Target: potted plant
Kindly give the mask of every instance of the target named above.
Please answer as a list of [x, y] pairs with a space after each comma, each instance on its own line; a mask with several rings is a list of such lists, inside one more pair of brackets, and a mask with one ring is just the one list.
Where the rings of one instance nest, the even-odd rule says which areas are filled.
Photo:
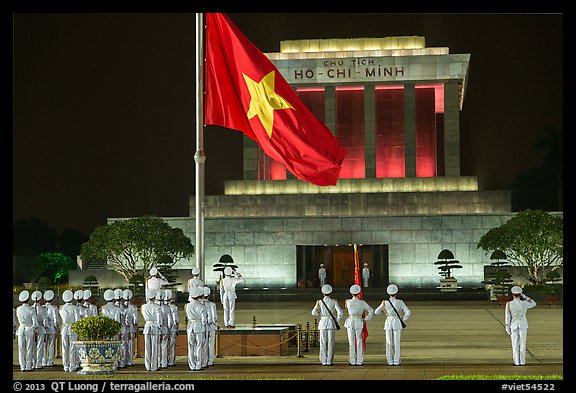
[[118, 352], [121, 346], [121, 341], [113, 339], [119, 334], [121, 327], [120, 323], [108, 317], [101, 315], [84, 318], [72, 324], [72, 331], [78, 335], [78, 341], [73, 342], [78, 352], [79, 359], [82, 367], [78, 374], [111, 374], [117, 372], [117, 362]]
[[459, 261], [454, 259], [453, 253], [449, 249], [444, 249], [439, 253], [438, 257], [438, 261], [433, 264], [438, 265], [442, 265], [437, 268], [440, 270], [439, 274], [445, 278], [440, 280], [441, 285], [439, 289], [443, 292], [455, 292], [457, 289], [457, 279], [451, 275], [451, 270], [457, 268], [462, 268]]
[[563, 285], [559, 282], [562, 280], [558, 271], [554, 270], [547, 273], [544, 286], [545, 295], [545, 299], [548, 305], [555, 305], [559, 301], [562, 294]]
[[510, 290], [513, 284], [510, 273], [507, 267], [511, 266], [506, 260], [506, 254], [500, 250], [496, 250], [491, 254], [490, 259], [495, 261], [490, 264], [491, 270], [485, 274], [487, 279], [482, 282], [491, 286], [491, 299], [495, 298], [500, 306], [504, 304], [510, 299]]

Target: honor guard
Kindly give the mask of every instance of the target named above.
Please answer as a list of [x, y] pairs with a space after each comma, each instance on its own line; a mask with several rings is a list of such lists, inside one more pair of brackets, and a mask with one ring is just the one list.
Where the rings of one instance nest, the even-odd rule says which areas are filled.
[[218, 325], [218, 319], [217, 308], [216, 303], [212, 302], [209, 298], [210, 294], [210, 287], [204, 287], [204, 295], [207, 312], [207, 366], [211, 366], [214, 364], [215, 356], [215, 340], [216, 332]]
[[527, 336], [528, 324], [526, 316], [527, 310], [536, 306], [536, 302], [522, 293], [522, 287], [515, 286], [510, 289], [513, 296], [513, 300], [507, 302], [505, 309], [505, 324], [507, 333], [511, 336], [513, 363], [516, 366], [525, 366], [526, 362], [525, 360]]
[[129, 289], [125, 289], [123, 292], [123, 296], [125, 312], [126, 318], [125, 319], [127, 326], [127, 338], [125, 366], [133, 366], [134, 352], [134, 341], [136, 336], [139, 320], [138, 312], [137, 307], [130, 301], [133, 297], [133, 292]]
[[145, 341], [145, 367], [147, 371], [157, 371], [159, 367], [158, 361], [159, 357], [158, 353], [159, 345], [159, 339], [161, 332], [161, 323], [160, 306], [155, 303], [156, 293], [156, 289], [150, 289], [146, 289], [146, 296], [147, 302], [141, 306], [141, 313], [144, 320], [144, 328], [143, 332]]
[[171, 290], [167, 289], [165, 292], [165, 303], [170, 309], [172, 319], [172, 323], [169, 329], [168, 355], [168, 366], [175, 366], [175, 353], [176, 339], [179, 327], [178, 307], [173, 301], [173, 295]]
[[161, 368], [168, 368], [168, 354], [169, 334], [169, 330], [173, 322], [172, 316], [172, 312], [169, 306], [164, 303], [164, 290], [159, 289], [157, 292], [156, 297], [157, 303], [160, 307], [161, 323], [160, 330], [161, 328], [160, 341], [159, 366]]
[[370, 272], [370, 270], [367, 263], [364, 263], [363, 265], [362, 274], [363, 286], [366, 288], [368, 288], [369, 284]]
[[400, 363], [400, 353], [401, 332], [403, 328], [401, 320], [406, 321], [409, 317], [411, 313], [409, 309], [402, 300], [395, 298], [399, 288], [394, 284], [390, 284], [387, 288], [387, 292], [390, 297], [388, 300], [383, 300], [375, 311], [375, 315], [384, 314], [386, 318], [384, 324], [384, 328], [386, 335], [386, 350], [387, 364], [391, 366], [398, 366]]
[[62, 300], [66, 303], [60, 307], [59, 314], [62, 322], [61, 335], [61, 352], [63, 368], [65, 372], [74, 372], [78, 367], [78, 365], [75, 346], [71, 343], [79, 338], [72, 330], [72, 324], [80, 319], [79, 310], [75, 305], [71, 303], [73, 299], [73, 291], [67, 290], [62, 293]]
[[38, 325], [35, 332], [36, 349], [36, 353], [34, 357], [34, 367], [37, 369], [42, 369], [46, 363], [45, 354], [46, 347], [45, 345], [46, 331], [45, 327], [47, 323], [46, 319], [48, 318], [46, 308], [43, 304], [42, 297], [42, 293], [39, 291], [34, 291], [31, 296], [33, 303], [32, 307], [35, 309], [37, 317]]
[[38, 325], [38, 322], [35, 310], [29, 303], [30, 294], [26, 289], [19, 293], [19, 300], [21, 304], [16, 310], [16, 316], [19, 324], [16, 333], [18, 340], [19, 363], [21, 371], [25, 372], [29, 371], [33, 371], [33, 363], [36, 349], [35, 340], [35, 331]]
[[[116, 321], [123, 325], [122, 320], [122, 313], [119, 307], [115, 305], [114, 299], [115, 295], [114, 290], [108, 288], [104, 293], [103, 297], [107, 303], [101, 306], [100, 314]], [[119, 340], [119, 335], [117, 335], [111, 339], [115, 340]]]
[[224, 312], [224, 326], [234, 328], [235, 318], [235, 304], [237, 296], [236, 295], [236, 285], [244, 281], [243, 277], [238, 273], [233, 271], [231, 267], [227, 266], [224, 270], [225, 277], [220, 281], [221, 300]]
[[45, 305], [47, 314], [46, 325], [46, 338], [45, 342], [46, 350], [46, 358], [45, 367], [54, 367], [55, 351], [56, 335], [58, 332], [60, 324], [59, 322], [58, 309], [52, 302], [55, 295], [52, 290], [48, 290], [44, 293]]
[[324, 266], [324, 264], [320, 264], [318, 272], [319, 279], [320, 285], [321, 288], [325, 283], [326, 279], [326, 270]]
[[78, 309], [79, 315], [81, 319], [85, 317], [86, 317], [86, 311], [84, 307], [83, 306], [83, 290], [75, 290], [73, 294], [73, 298], [75, 302], [75, 304], [74, 304]]
[[191, 272], [193, 277], [188, 281], [188, 291], [190, 291], [190, 288], [195, 287], [204, 287], [204, 282], [199, 277], [200, 273], [200, 269], [198, 267], [194, 267]]
[[150, 276], [146, 283], [146, 288], [158, 290], [162, 288], [162, 286], [167, 285], [169, 284], [168, 280], [160, 273], [156, 267], [152, 267], [149, 272]]
[[327, 366], [333, 366], [334, 353], [335, 337], [337, 328], [337, 324], [340, 320], [343, 314], [342, 310], [336, 300], [331, 298], [332, 288], [328, 283], [322, 286], [321, 291], [324, 295], [323, 299], [317, 301], [311, 312], [313, 316], [321, 315], [321, 316], [318, 326], [320, 337], [320, 347], [319, 358], [322, 365]]
[[118, 288], [114, 290], [114, 305], [118, 308], [120, 313], [118, 322], [122, 325], [121, 326], [118, 338], [121, 342], [121, 346], [119, 351], [118, 364], [118, 368], [122, 368], [126, 367], [127, 347], [128, 337], [129, 335], [127, 318], [126, 314], [126, 310], [123, 301], [123, 290]]
[[191, 371], [198, 371], [202, 369], [202, 340], [204, 333], [204, 328], [207, 318], [207, 314], [204, 305], [200, 302], [199, 298], [203, 296], [203, 288], [192, 287], [189, 296], [189, 303], [186, 304], [185, 308], [187, 320], [188, 355], [188, 364]]
[[86, 317], [91, 316], [97, 316], [98, 314], [98, 310], [97, 306], [91, 303], [92, 294], [91, 290], [88, 289], [83, 291], [83, 300], [84, 314]]
[[[349, 364], [355, 366], [361, 366], [364, 359], [364, 351], [362, 333], [364, 326], [364, 322], [372, 319], [374, 312], [373, 308], [368, 305], [365, 301], [358, 298], [358, 295], [361, 291], [361, 287], [355, 284], [350, 287], [350, 292], [353, 297], [346, 300], [345, 305], [349, 314], [344, 325], [347, 329], [349, 348]], [[364, 319], [361, 315], [365, 312], [369, 313]]]

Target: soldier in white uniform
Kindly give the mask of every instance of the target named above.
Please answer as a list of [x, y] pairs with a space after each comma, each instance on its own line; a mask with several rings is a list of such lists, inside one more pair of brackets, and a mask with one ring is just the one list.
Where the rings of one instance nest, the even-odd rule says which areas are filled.
[[129, 334], [127, 321], [126, 310], [123, 301], [123, 290], [118, 288], [114, 290], [114, 305], [119, 308], [120, 314], [118, 322], [122, 325], [121, 326], [118, 338], [121, 342], [121, 346], [119, 350], [118, 368], [122, 368], [126, 367], [127, 347], [127, 343]]
[[92, 296], [92, 291], [88, 289], [83, 291], [83, 302], [82, 304], [84, 308], [84, 313], [85, 317], [92, 316], [97, 316], [98, 314], [98, 310], [97, 306], [91, 303], [90, 300]]
[[149, 371], [157, 371], [159, 367], [158, 361], [159, 357], [158, 353], [159, 343], [159, 339], [161, 332], [161, 323], [160, 306], [155, 303], [156, 293], [156, 289], [147, 289], [146, 294], [147, 302], [141, 306], [141, 312], [145, 323], [143, 332], [145, 341], [145, 368]]
[[[112, 319], [118, 322], [123, 326], [124, 325], [123, 316], [122, 310], [116, 305], [114, 301], [115, 293], [113, 289], [107, 289], [104, 293], [104, 299], [107, 303], [105, 305], [101, 306], [100, 315], [102, 315]], [[120, 340], [120, 333], [112, 338], [114, 340]], [[119, 366], [119, 361], [117, 361], [117, 366]]]
[[35, 331], [36, 351], [33, 362], [36, 369], [42, 369], [46, 363], [45, 354], [46, 348], [45, 344], [46, 334], [46, 320], [48, 317], [46, 308], [43, 304], [41, 292], [37, 290], [33, 292], [31, 296], [33, 303], [32, 307], [35, 309], [38, 323], [38, 325]]
[[188, 356], [188, 364], [191, 371], [198, 371], [202, 369], [202, 337], [204, 334], [204, 327], [206, 323], [207, 317], [206, 309], [198, 298], [202, 297], [204, 292], [202, 288], [192, 287], [189, 296], [189, 303], [186, 304], [185, 308], [187, 319]]
[[370, 287], [369, 286], [370, 270], [367, 263], [364, 263], [362, 273], [363, 286], [366, 288]]
[[[348, 312], [348, 316], [344, 325], [347, 329], [349, 346], [349, 361], [350, 365], [362, 366], [364, 358], [364, 350], [363, 346], [362, 333], [365, 321], [372, 319], [374, 313], [374, 309], [368, 305], [365, 301], [358, 298], [358, 295], [361, 291], [360, 286], [355, 284], [350, 287], [350, 293], [354, 296], [344, 302]], [[363, 318], [362, 315], [365, 311], [369, 314]]]
[[321, 316], [318, 326], [320, 337], [320, 343], [319, 358], [322, 365], [327, 366], [332, 366], [333, 364], [336, 328], [336, 323], [339, 322], [343, 314], [343, 312], [336, 299], [331, 299], [332, 288], [329, 284], [325, 284], [321, 289], [321, 291], [324, 295], [324, 299], [316, 301], [311, 313], [314, 316], [321, 315]]
[[127, 326], [127, 344], [126, 353], [125, 366], [133, 366], [134, 352], [134, 339], [135, 339], [139, 321], [138, 311], [136, 306], [131, 302], [133, 295], [132, 291], [129, 289], [125, 289], [123, 292], [124, 305], [125, 311], [125, 319]]
[[210, 287], [203, 287], [204, 293], [205, 302], [207, 313], [207, 360], [206, 362], [207, 366], [211, 366], [214, 364], [215, 356], [215, 340], [216, 332], [218, 324], [218, 317], [216, 303], [209, 300], [210, 292]]
[[77, 290], [73, 293], [73, 297], [75, 301], [75, 305], [78, 309], [79, 314], [81, 319], [85, 317], [86, 317], [86, 311], [84, 307], [83, 306], [83, 290]]
[[29, 371], [33, 371], [33, 363], [36, 349], [35, 340], [35, 332], [38, 322], [35, 309], [29, 304], [30, 293], [26, 290], [23, 290], [19, 295], [19, 300], [22, 304], [16, 308], [16, 315], [19, 325], [16, 331], [16, 335], [18, 338], [19, 363], [21, 371], [25, 372]]
[[[383, 300], [375, 311], [375, 314], [379, 315], [384, 313], [386, 318], [384, 325], [384, 329], [386, 334], [386, 350], [387, 364], [391, 366], [398, 366], [400, 363], [400, 358], [401, 352], [400, 348], [402, 325], [400, 320], [405, 321], [408, 319], [411, 313], [409, 309], [402, 300], [395, 298], [399, 288], [394, 284], [390, 284], [387, 288], [387, 292], [391, 297], [387, 300]], [[398, 314], [394, 311], [397, 310]]]
[[525, 360], [527, 336], [528, 324], [526, 316], [527, 310], [536, 306], [536, 302], [522, 293], [522, 287], [515, 286], [510, 289], [513, 295], [513, 300], [507, 302], [505, 309], [505, 324], [507, 333], [511, 336], [513, 363], [516, 366], [525, 366], [526, 362]]
[[75, 346], [71, 343], [79, 338], [72, 330], [72, 324], [81, 319], [79, 313], [78, 307], [70, 302], [73, 300], [73, 291], [67, 290], [62, 293], [62, 299], [65, 303], [59, 310], [60, 317], [62, 321], [61, 338], [61, 351], [63, 367], [65, 372], [74, 372], [79, 366]]
[[156, 295], [156, 299], [157, 303], [160, 307], [161, 323], [160, 330], [161, 328], [160, 341], [159, 364], [159, 368], [168, 368], [168, 353], [169, 335], [169, 331], [173, 322], [172, 316], [172, 312], [169, 306], [164, 303], [164, 290], [158, 290]]
[[176, 338], [179, 326], [178, 306], [173, 303], [173, 295], [171, 290], [167, 289], [165, 292], [165, 304], [170, 308], [172, 323], [169, 329], [168, 355], [168, 366], [175, 366], [175, 350]]
[[193, 277], [189, 280], [188, 281], [188, 291], [190, 291], [190, 288], [195, 287], [204, 287], [204, 282], [199, 277], [200, 273], [200, 269], [198, 267], [194, 267], [191, 272], [192, 272]]
[[149, 289], [153, 289], [158, 290], [162, 288], [162, 286], [170, 284], [169, 283], [169, 281], [160, 273], [156, 267], [152, 267], [149, 272], [150, 276], [146, 283], [146, 288]]
[[56, 306], [51, 303], [55, 295], [52, 290], [47, 290], [44, 294], [45, 304], [47, 315], [47, 319], [45, 320], [46, 338], [46, 358], [45, 367], [54, 367], [55, 351], [56, 335], [58, 332], [60, 324], [59, 321], [58, 310]]
[[318, 274], [320, 283], [320, 287], [322, 287], [326, 282], [326, 270], [324, 266], [324, 264], [320, 264]]
[[224, 270], [225, 277], [220, 281], [221, 300], [224, 312], [224, 326], [234, 328], [235, 316], [236, 289], [236, 285], [244, 281], [240, 273], [233, 271], [231, 267], [227, 266]]

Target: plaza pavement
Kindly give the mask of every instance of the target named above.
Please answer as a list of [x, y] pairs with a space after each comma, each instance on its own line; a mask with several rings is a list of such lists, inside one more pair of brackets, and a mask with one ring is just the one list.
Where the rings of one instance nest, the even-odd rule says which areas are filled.
[[[225, 381], [270, 380], [340, 381], [353, 380], [430, 380], [449, 375], [563, 375], [563, 306], [541, 304], [528, 311], [529, 330], [527, 343], [526, 366], [513, 366], [510, 339], [504, 328], [504, 307], [492, 301], [406, 301], [412, 313], [402, 334], [402, 357], [400, 366], [392, 367], [386, 365], [385, 350], [384, 319], [381, 314], [366, 323], [369, 333], [363, 366], [350, 366], [348, 362], [348, 348], [346, 331], [344, 327], [336, 334], [335, 366], [321, 366], [318, 357], [318, 347], [304, 348], [299, 357], [295, 346], [291, 346], [286, 356], [229, 356], [217, 358], [214, 366], [195, 372], [189, 370], [186, 356], [177, 357], [176, 366], [156, 372], [145, 371], [142, 358], [136, 358], [135, 366], [123, 369], [111, 376], [84, 376], [73, 373], [63, 373], [59, 357], [56, 367], [24, 373], [19, 371], [16, 339], [13, 346], [13, 380], [82, 380], [93, 379], [153, 381], [172, 380]], [[238, 300], [236, 308], [236, 324], [251, 324], [255, 319], [257, 323], [301, 324], [304, 329], [307, 322], [313, 327], [315, 317], [310, 314], [314, 301], [244, 302]], [[375, 310], [381, 299], [365, 299]], [[223, 317], [221, 304], [217, 303], [220, 321]], [[185, 329], [183, 311], [181, 311], [181, 329]], [[345, 299], [338, 299], [342, 308]], [[342, 325], [346, 315], [345, 309]]]

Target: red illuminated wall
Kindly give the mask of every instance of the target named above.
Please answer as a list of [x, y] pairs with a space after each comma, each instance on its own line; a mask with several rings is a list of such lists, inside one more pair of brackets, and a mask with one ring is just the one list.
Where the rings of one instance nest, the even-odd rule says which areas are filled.
[[348, 152], [343, 163], [339, 178], [365, 178], [365, 149], [364, 126], [364, 89], [362, 85], [359, 87], [336, 87], [336, 135], [341, 145]]
[[376, 86], [375, 90], [376, 132], [376, 178], [399, 178], [405, 176], [405, 142], [404, 119], [404, 90], [403, 86]]

